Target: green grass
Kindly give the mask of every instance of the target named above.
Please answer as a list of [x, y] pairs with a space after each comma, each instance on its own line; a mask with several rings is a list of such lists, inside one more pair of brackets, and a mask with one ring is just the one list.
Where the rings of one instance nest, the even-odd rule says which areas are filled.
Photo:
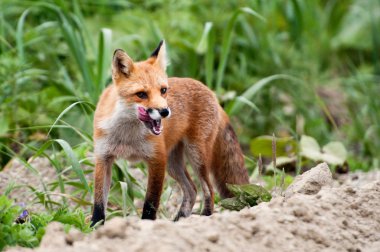
[[[146, 58], [163, 37], [166, 41], [171, 61], [169, 76], [184, 76], [198, 79], [214, 90], [230, 117], [246, 155], [247, 165], [251, 174], [257, 173], [256, 160], [258, 154], [265, 154], [266, 148], [250, 150], [255, 137], [275, 134], [278, 138], [277, 151], [281, 150], [281, 139], [291, 139], [298, 143], [302, 135], [312, 136], [322, 146], [335, 141], [342, 142], [348, 151], [347, 161], [351, 170], [371, 170], [380, 166], [380, 101], [377, 96], [380, 92], [379, 30], [380, 18], [380, 5], [378, 1], [364, 0], [340, 1], [336, 0], [210, 1], [178, 1], [174, 4], [165, 0], [145, 1], [71, 1], [49, 0], [24, 1], [4, 0], [0, 2], [0, 171], [13, 159], [17, 159], [41, 181], [44, 189], [30, 188], [31, 204], [42, 204], [51, 215], [60, 208], [81, 209], [89, 215], [93, 187], [92, 176], [92, 119], [97, 100], [103, 89], [110, 81], [110, 65], [113, 49], [122, 48], [135, 60]], [[144, 198], [146, 185], [132, 177], [130, 163], [119, 161], [114, 165], [110, 198], [109, 216], [139, 214], [140, 210], [132, 202]], [[32, 157], [45, 157], [57, 174], [53, 181], [42, 181], [39, 169], [27, 161]], [[287, 156], [295, 159], [297, 170], [311, 163], [296, 151]], [[166, 205], [172, 190], [171, 183], [167, 183], [161, 204]], [[141, 164], [136, 167], [146, 174], [145, 166]], [[51, 195], [60, 194], [59, 201]], [[264, 176], [270, 188], [269, 177]], [[286, 176], [285, 184], [292, 179]], [[168, 218], [163, 209], [161, 215]], [[331, 95], [323, 94], [322, 89]]]
[[6, 196], [2, 195], [0, 198], [0, 252], [7, 246], [18, 246], [34, 248], [38, 246], [46, 230], [45, 229], [50, 222], [59, 222], [65, 225], [65, 229], [67, 232], [70, 228], [74, 227], [83, 232], [88, 233], [92, 231], [89, 224], [85, 220], [86, 216], [81, 210], [71, 211], [66, 208], [62, 208], [58, 210], [53, 214], [41, 213], [29, 213], [24, 215], [23, 221], [14, 222], [16, 219], [20, 219], [19, 215], [24, 214], [21, 206], [14, 205], [13, 201], [9, 200]]

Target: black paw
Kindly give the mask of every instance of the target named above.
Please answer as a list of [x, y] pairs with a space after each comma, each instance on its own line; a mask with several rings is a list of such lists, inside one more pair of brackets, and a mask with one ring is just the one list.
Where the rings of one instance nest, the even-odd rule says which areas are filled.
[[100, 205], [96, 204], [94, 206], [93, 214], [91, 220], [91, 225], [89, 226], [93, 227], [96, 223], [101, 222], [102, 226], [104, 224], [105, 220], [105, 214], [103, 205], [99, 204]]
[[156, 218], [156, 210], [151, 203], [147, 202], [144, 203], [144, 204], [142, 216], [142, 219], [146, 219], [155, 220]]
[[183, 211], [182, 213], [181, 209], [177, 214], [173, 221], [175, 221], [175, 222], [179, 220], [180, 218], [184, 218], [187, 217]]
[[208, 208], [204, 208], [201, 213], [201, 215], [208, 216], [212, 215], [213, 211], [212, 209]]

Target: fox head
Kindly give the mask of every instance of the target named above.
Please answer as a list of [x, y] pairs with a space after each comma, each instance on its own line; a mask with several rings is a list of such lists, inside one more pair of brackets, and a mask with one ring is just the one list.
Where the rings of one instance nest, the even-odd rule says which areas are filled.
[[170, 109], [167, 103], [167, 92], [169, 91], [168, 80], [166, 72], [166, 68], [168, 64], [165, 42], [162, 40], [158, 46], [147, 60], [139, 62], [134, 62], [123, 50], [119, 49], [115, 50], [113, 58], [112, 69], [112, 79], [117, 89], [120, 98], [130, 109], [134, 109], [137, 118], [155, 135], [159, 135], [162, 130], [161, 119], [170, 116]]

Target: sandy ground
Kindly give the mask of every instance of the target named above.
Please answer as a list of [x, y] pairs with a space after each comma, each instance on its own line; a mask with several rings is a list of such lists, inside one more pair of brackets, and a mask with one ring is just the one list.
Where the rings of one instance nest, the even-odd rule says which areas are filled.
[[[58, 186], [55, 186], [53, 190], [51, 181], [57, 181], [57, 172], [48, 159], [43, 157], [39, 157], [28, 160], [28, 165], [32, 168], [28, 168], [22, 163], [15, 159], [9, 162], [7, 166], [0, 173], [0, 195], [6, 192], [9, 187], [13, 188], [8, 195], [9, 198], [13, 199], [15, 203], [23, 206], [31, 212], [38, 212], [45, 211], [45, 208], [36, 197], [34, 190], [46, 195], [46, 199], [58, 202], [62, 202], [62, 196], [60, 196], [60, 190]], [[66, 184], [65, 190], [67, 194], [79, 197], [73, 194], [75, 188]], [[92, 180], [92, 174], [85, 175], [87, 179]], [[90, 195], [85, 199], [90, 201]], [[68, 177], [67, 172], [62, 175]], [[74, 205], [76, 204], [70, 201], [69, 204]]]
[[24, 202], [25, 199], [30, 199], [33, 194], [30, 189], [25, 186], [30, 186], [40, 191], [44, 191], [43, 184], [48, 184], [51, 180], [51, 179], [56, 177], [56, 172], [50, 164], [48, 159], [42, 158], [36, 158], [36, 159], [28, 161], [29, 165], [34, 168], [36, 172], [32, 171], [32, 169], [27, 169], [22, 163], [15, 159], [10, 162], [0, 173], [0, 194], [4, 194], [8, 187], [14, 187], [9, 196], [10, 198], [14, 199], [16, 203]]
[[[274, 198], [268, 203], [262, 203], [257, 206], [237, 212], [226, 211], [207, 217], [193, 215], [189, 218], [174, 222], [163, 220], [150, 221], [146, 220], [141, 220], [135, 217], [121, 218], [114, 218], [94, 232], [86, 236], [77, 231], [72, 229], [68, 234], [64, 233], [62, 224], [52, 222], [48, 227], [47, 233], [37, 251], [163, 251], [293, 251], [380, 251], [380, 171], [375, 171], [368, 174], [362, 173], [351, 174], [341, 178], [337, 181], [333, 180], [330, 172], [326, 164], [321, 164], [298, 177], [286, 191], [283, 197], [279, 196]], [[30, 249], [12, 248], [7, 251], [28, 251]]]

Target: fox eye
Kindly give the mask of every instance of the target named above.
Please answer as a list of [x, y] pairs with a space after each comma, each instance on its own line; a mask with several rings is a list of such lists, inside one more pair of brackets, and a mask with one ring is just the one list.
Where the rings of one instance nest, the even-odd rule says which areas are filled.
[[167, 88], [161, 88], [161, 94], [165, 94], [167, 92]]
[[136, 95], [138, 97], [141, 99], [147, 99], [148, 97], [147, 93], [145, 92], [137, 92]]

